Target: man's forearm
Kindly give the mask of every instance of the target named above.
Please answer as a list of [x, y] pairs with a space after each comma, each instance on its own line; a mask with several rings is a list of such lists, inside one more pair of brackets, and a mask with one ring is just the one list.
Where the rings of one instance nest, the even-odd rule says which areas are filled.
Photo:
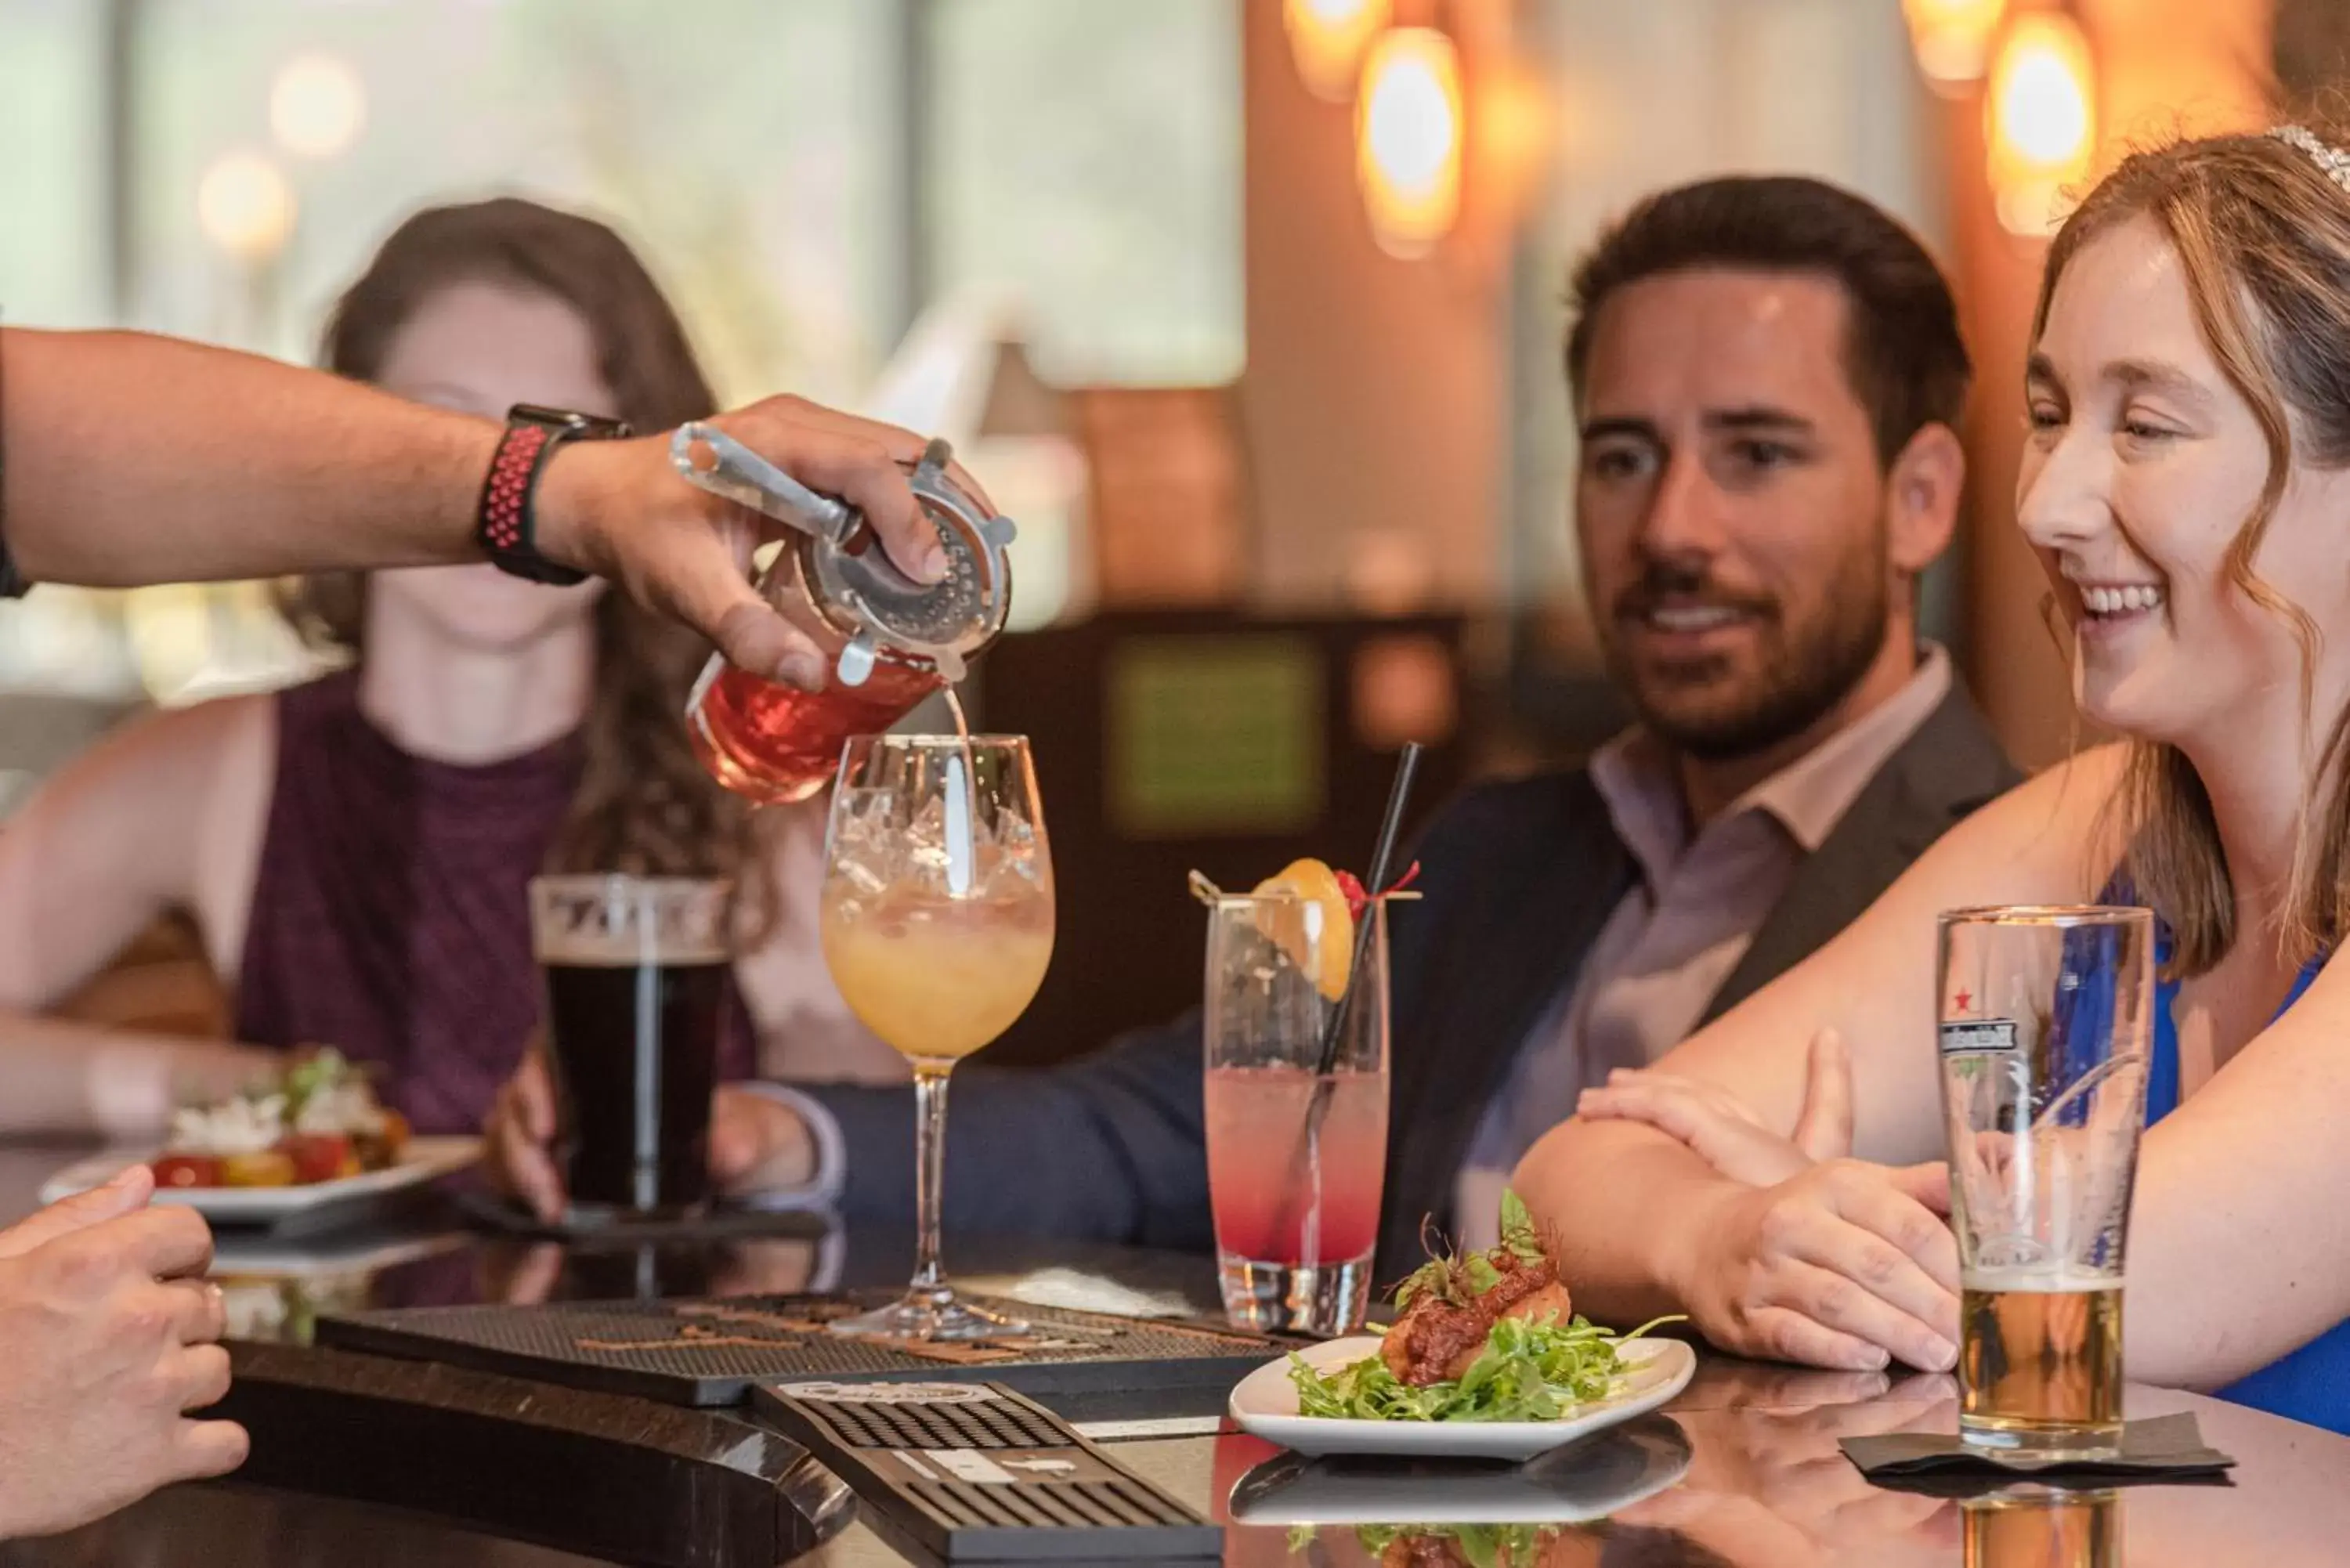
[[1513, 1181], [1556, 1250], [1577, 1310], [1602, 1321], [1627, 1324], [1687, 1308], [1681, 1293], [1709, 1219], [1720, 1202], [1743, 1189], [1721, 1176], [1685, 1146], [1650, 1128], [1627, 1123], [1571, 1120], [1545, 1134], [1518, 1166]]
[[239, 353], [132, 333], [59, 333], [0, 330], [0, 521], [19, 570], [29, 579], [101, 586], [263, 576], [340, 566], [421, 565], [475, 559], [471, 524], [498, 431], [491, 422], [408, 402], [353, 382]]

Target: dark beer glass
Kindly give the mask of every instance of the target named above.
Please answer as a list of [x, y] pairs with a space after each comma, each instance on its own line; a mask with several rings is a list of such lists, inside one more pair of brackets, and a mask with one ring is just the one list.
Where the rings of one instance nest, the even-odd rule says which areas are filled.
[[564, 1167], [573, 1219], [587, 1222], [620, 1218], [677, 1218], [699, 1212], [709, 1200], [708, 1137], [724, 1009], [730, 1004], [729, 882], [715, 879], [650, 878], [614, 874], [541, 877], [531, 883], [534, 947], [545, 978], [547, 1046], [559, 1104], [556, 1156]]

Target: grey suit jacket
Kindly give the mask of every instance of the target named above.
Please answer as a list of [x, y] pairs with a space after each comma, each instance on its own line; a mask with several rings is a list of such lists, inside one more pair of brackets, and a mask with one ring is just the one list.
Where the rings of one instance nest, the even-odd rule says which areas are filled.
[[[1447, 1218], [1451, 1189], [1482, 1113], [1543, 1011], [1575, 980], [1603, 923], [1631, 884], [1636, 870], [1586, 774], [1578, 770], [1472, 788], [1440, 815], [1418, 845], [1423, 898], [1391, 916], [1391, 1116], [1378, 1268], [1385, 1277], [1414, 1261], [1422, 1217]], [[968, 1067], [954, 1077], [946, 1178], [947, 1226], [963, 1234], [1041, 1234], [1192, 1250], [1212, 1247], [1202, 1135], [1201, 1034], [1196, 1011], [1166, 1025], [1129, 1033], [1086, 1057], [1036, 1073]], [[1970, 701], [1956, 688], [1866, 784], [1817, 852], [1808, 857], [1707, 1010], [1709, 1021], [1799, 961], [1843, 928], [1949, 826], [2019, 780]], [[847, 1217], [907, 1221], [912, 1211], [911, 1090], [832, 1086], [809, 1089], [837, 1119], [848, 1160], [841, 1206]]]

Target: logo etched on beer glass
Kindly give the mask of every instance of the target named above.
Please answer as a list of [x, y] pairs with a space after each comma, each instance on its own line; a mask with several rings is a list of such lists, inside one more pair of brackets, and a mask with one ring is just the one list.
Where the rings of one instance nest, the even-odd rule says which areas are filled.
[[1960, 1435], [1969, 1444], [2065, 1457], [2111, 1457], [2121, 1438], [2122, 1312], [2128, 1208], [2143, 1119], [2154, 988], [2152, 914], [2145, 909], [2077, 906], [1987, 909], [1948, 912], [1939, 919], [1939, 1058], [1951, 1168], [1952, 1214], [1961, 1271]]

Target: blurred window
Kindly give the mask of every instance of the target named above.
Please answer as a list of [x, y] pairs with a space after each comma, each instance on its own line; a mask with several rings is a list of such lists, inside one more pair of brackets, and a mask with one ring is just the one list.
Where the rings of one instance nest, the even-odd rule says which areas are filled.
[[[923, 305], [975, 291], [1003, 301], [1025, 326], [1047, 377], [1145, 386], [1228, 379], [1243, 362], [1239, 18], [1231, 0], [0, 0], [0, 317], [21, 325], [140, 326], [310, 360], [324, 312], [396, 223], [421, 205], [512, 191], [596, 212], [629, 235], [677, 304], [723, 399], [783, 388], [856, 406]], [[98, 596], [48, 588], [0, 611], [0, 689], [176, 701], [297, 679], [308, 667], [255, 587], [240, 585]]]
[[1035, 337], [1035, 364], [1047, 379], [1122, 384], [1217, 384], [1236, 377], [1243, 360], [1239, 6], [1227, 0], [946, 0], [929, 6], [933, 79], [925, 219], [937, 290], [994, 289], [1025, 309]]

